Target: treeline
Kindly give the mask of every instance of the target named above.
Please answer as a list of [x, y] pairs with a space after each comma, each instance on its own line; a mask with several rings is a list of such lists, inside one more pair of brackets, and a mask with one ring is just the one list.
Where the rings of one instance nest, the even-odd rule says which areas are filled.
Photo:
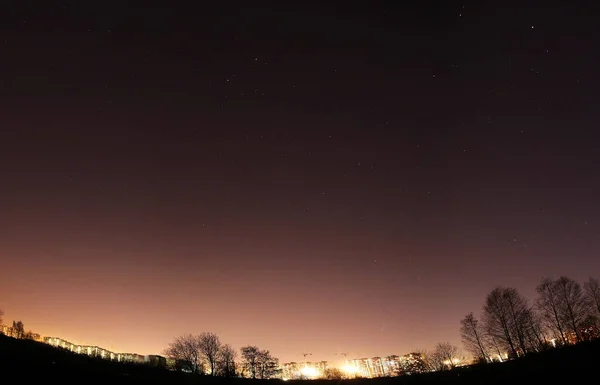
[[557, 279], [543, 278], [536, 288], [537, 298], [531, 303], [513, 287], [496, 287], [486, 297], [480, 320], [472, 313], [467, 314], [460, 322], [460, 335], [465, 348], [478, 362], [502, 361], [506, 359], [521, 357], [531, 353], [543, 351], [553, 347], [576, 344], [583, 341], [599, 338], [600, 320], [600, 285], [597, 279], [591, 278], [582, 285], [568, 277], [562, 276]]
[[257, 379], [268, 379], [277, 377], [280, 371], [278, 359], [272, 356], [268, 350], [262, 350], [255, 346], [245, 346], [240, 349], [240, 358], [235, 350], [228, 344], [223, 344], [215, 333], [202, 333], [198, 335], [187, 334], [177, 337], [163, 353], [175, 364], [175, 369], [187, 371], [198, 374], [227, 377], [243, 377]]
[[[8, 327], [4, 330], [0, 330], [0, 332], [8, 336], [19, 339], [26, 339], [35, 340], [36, 334], [31, 331], [26, 331], [23, 322], [19, 320], [20, 321], [13, 321], [12, 327]], [[0, 326], [3, 322], [4, 311], [0, 309]]]

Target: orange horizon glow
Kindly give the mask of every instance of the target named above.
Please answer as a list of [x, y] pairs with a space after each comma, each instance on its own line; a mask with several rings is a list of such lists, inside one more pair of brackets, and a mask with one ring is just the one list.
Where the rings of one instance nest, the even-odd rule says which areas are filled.
[[479, 319], [487, 294], [499, 285], [517, 289], [533, 306], [540, 277], [567, 276], [581, 283], [600, 273], [600, 149], [597, 35], [589, 32], [598, 20], [574, 1], [558, 7], [523, 7], [522, 12], [487, 1], [472, 7], [448, 2], [434, 9], [423, 2], [300, 2], [277, 2], [277, 7], [259, 7], [252, 2], [203, 2], [202, 13], [186, 2], [158, 7], [134, 7], [123, 2], [73, 2], [68, 6], [49, 1], [41, 8], [14, 1], [2, 6], [0, 84], [0, 303], [6, 325], [21, 319], [28, 331], [121, 353], [159, 356], [178, 335], [211, 332], [237, 350], [250, 344], [268, 351], [282, 362], [329, 361], [397, 355], [432, 349], [442, 341], [461, 347], [460, 321], [471, 312]]

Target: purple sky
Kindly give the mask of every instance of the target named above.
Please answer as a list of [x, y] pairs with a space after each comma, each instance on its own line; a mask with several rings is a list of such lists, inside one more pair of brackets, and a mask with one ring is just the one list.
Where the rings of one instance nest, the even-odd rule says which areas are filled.
[[598, 92], [599, 34], [592, 11], [571, 4], [549, 9], [527, 1], [517, 8], [445, 3], [444, 7], [405, 4], [364, 7], [332, 2], [328, 7], [312, 1], [300, 7], [236, 3], [204, 10], [72, 4], [3, 10], [0, 31], [0, 279], [0, 307], [6, 311], [5, 323], [20, 318], [28, 329], [78, 342], [144, 354], [159, 353], [180, 333], [214, 332], [236, 348], [250, 343], [269, 350], [283, 361], [303, 360], [302, 353], [312, 353], [311, 360], [339, 360], [343, 351], [354, 357], [402, 354], [447, 340], [460, 346], [459, 321], [468, 311], [479, 313], [486, 294], [497, 285], [513, 286], [532, 299], [540, 277], [566, 275], [580, 281], [600, 274], [600, 176]]

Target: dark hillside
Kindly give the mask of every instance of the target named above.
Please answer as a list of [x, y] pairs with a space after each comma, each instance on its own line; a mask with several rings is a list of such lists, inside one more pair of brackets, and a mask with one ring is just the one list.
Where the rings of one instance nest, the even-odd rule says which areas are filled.
[[167, 370], [135, 364], [118, 363], [77, 354], [62, 350], [39, 342], [24, 340], [19, 340], [0, 335], [0, 366], [3, 378], [10, 378], [20, 383], [44, 382], [66, 384], [153, 384], [196, 384], [200, 381], [206, 384], [217, 383], [233, 383], [237, 380], [228, 380], [205, 377], [199, 378], [191, 374], [172, 372]]
[[[215, 378], [175, 372], [133, 364], [121, 364], [70, 353], [38, 342], [13, 339], [0, 335], [0, 361], [1, 375], [3, 379], [11, 379], [15, 383], [106, 384], [167, 384], [171, 385], [200, 384], [241, 384], [267, 382], [271, 384], [283, 382], [278, 380], [262, 381], [256, 380]], [[461, 368], [453, 371], [395, 378], [363, 379], [343, 381], [350, 385], [450, 384], [540, 384], [559, 383], [569, 384], [583, 382], [596, 383], [600, 374], [600, 340], [551, 351], [510, 362]], [[336, 381], [310, 381], [310, 385], [326, 385]], [[306, 381], [287, 381], [288, 385], [306, 384]]]

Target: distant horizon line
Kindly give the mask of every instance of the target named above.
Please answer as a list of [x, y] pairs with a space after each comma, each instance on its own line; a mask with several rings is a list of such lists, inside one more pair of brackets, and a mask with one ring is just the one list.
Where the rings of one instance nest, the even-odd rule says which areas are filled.
[[[30, 331], [34, 335], [39, 336], [39, 339], [33, 339], [37, 341], [51, 346], [60, 347], [58, 344], [56, 345], [46, 342], [46, 339], [55, 339], [70, 345], [83, 348], [85, 347], [96, 348], [106, 352], [118, 355], [127, 355], [145, 357], [155, 356], [169, 358], [161, 354], [143, 354], [128, 352], [116, 352], [102, 347], [98, 345], [75, 343], [56, 336], [46, 336]], [[376, 359], [391, 357], [403, 357], [414, 354], [423, 354], [417, 351], [412, 351], [404, 354], [399, 354], [379, 355], [371, 357], [364, 356], [359, 358], [358, 357], [352, 358], [344, 358], [344, 361], [350, 361]], [[280, 366], [293, 363], [304, 364], [324, 362], [333, 362], [329, 360], [305, 360], [299, 361], [287, 361], [279, 364]], [[6, 333], [6, 330], [11, 330], [13, 326], [5, 325], [0, 325], [0, 334], [14, 338]], [[335, 356], [338, 353], [334, 353]]]

